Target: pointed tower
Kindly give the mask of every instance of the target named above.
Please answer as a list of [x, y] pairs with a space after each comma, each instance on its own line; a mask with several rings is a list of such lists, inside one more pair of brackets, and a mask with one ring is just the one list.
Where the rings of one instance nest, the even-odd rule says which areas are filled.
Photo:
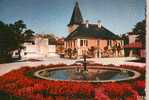
[[76, 2], [73, 12], [71, 18], [70, 23], [68, 25], [68, 30], [70, 33], [76, 29], [83, 21], [83, 17], [82, 17], [81, 13], [78, 2]]

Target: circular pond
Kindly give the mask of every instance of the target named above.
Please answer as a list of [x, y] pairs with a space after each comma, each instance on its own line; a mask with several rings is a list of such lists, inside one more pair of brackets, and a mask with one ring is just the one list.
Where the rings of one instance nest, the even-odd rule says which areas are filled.
[[75, 81], [92, 82], [105, 82], [122, 81], [129, 80], [137, 78], [140, 76], [140, 73], [136, 71], [128, 69], [121, 68], [107, 67], [94, 67], [88, 66], [88, 67], [87, 71], [82, 68], [83, 67], [73, 66], [69, 66], [65, 67], [49, 68], [42, 69], [35, 72], [34, 75], [37, 77], [48, 80], [60, 80], [65, 81], [63, 80], [68, 81]]

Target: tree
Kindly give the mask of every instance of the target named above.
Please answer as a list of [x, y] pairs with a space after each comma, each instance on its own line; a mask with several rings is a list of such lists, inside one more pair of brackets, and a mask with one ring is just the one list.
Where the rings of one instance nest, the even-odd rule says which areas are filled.
[[0, 57], [3, 58], [11, 58], [12, 56], [12, 54], [14, 50], [18, 50], [19, 54], [19, 58], [21, 58], [20, 51], [21, 53], [21, 51], [24, 47], [23, 48], [23, 44], [26, 40], [30, 39], [34, 32], [31, 30], [30, 29], [26, 30], [26, 24], [23, 24], [25, 23], [21, 20], [16, 21], [15, 23], [11, 24], [5, 24], [4, 22], [0, 21]]
[[20, 60], [21, 58], [21, 50], [25, 48], [23, 45], [23, 43], [29, 40], [33, 37], [33, 33], [34, 33], [31, 29], [27, 29], [26, 24], [23, 24], [25, 23], [21, 20], [16, 21], [14, 24], [9, 25], [11, 26], [9, 27], [13, 27], [12, 28], [16, 35], [15, 35], [17, 39], [16, 41], [16, 45], [15, 46], [18, 51], [19, 57]]
[[12, 28], [11, 29], [9, 25], [4, 23], [5, 22], [0, 21], [0, 55], [1, 61], [10, 60], [11, 58], [11, 56], [14, 50], [16, 49], [17, 39], [15, 35], [15, 33]]
[[72, 49], [70, 48], [69, 47], [67, 52], [70, 59], [72, 58]]
[[76, 48], [75, 47], [72, 51], [72, 54], [76, 59], [77, 57], [78, 52]]
[[146, 33], [146, 29], [145, 31], [146, 25], [146, 21], [144, 20], [139, 22], [135, 25], [135, 26], [133, 30], [134, 33], [140, 36], [138, 36], [138, 41], [140, 41], [143, 45], [144, 43], [143, 48], [145, 48], [145, 46], [146, 38], [145, 40]]
[[[124, 40], [124, 45], [130, 44], [129, 43], [129, 38], [127, 34], [130, 33], [128, 32], [129, 33], [125, 34], [122, 35], [122, 39]], [[125, 56], [129, 56], [129, 49], [128, 48], [124, 48], [124, 49], [125, 54], [124, 52]]]
[[33, 39], [31, 38], [35, 35], [33, 35], [34, 33], [35, 32], [30, 29], [29, 29], [25, 30], [26, 31], [22, 34], [24, 34], [23, 38], [24, 36], [24, 41], [29, 41], [27, 40]]
[[26, 29], [26, 24], [23, 24], [25, 23], [21, 20], [19, 20], [15, 22], [13, 26], [14, 26], [16, 33], [21, 34], [23, 34], [21, 33], [25, 30], [23, 29]]
[[44, 37], [47, 38], [48, 38], [48, 43], [51, 44], [56, 44], [57, 42], [57, 41], [54, 35], [52, 34], [45, 34]]
[[96, 48], [92, 46], [90, 49], [88, 49], [89, 56], [91, 57], [95, 57], [95, 54]]
[[21, 20], [16, 21], [14, 24], [10, 24], [10, 29], [11, 27], [14, 32], [17, 40], [16, 39], [16, 43], [15, 46], [18, 51], [19, 57], [20, 60], [21, 58], [21, 54], [20, 54], [22, 49], [25, 47], [22, 45], [24, 42], [25, 37], [24, 39], [24, 33], [23, 32], [25, 28], [26, 30], [26, 24], [23, 24], [25, 23]]

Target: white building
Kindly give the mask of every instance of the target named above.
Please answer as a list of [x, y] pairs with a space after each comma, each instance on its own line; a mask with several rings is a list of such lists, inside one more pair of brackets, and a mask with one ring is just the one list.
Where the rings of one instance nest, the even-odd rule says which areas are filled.
[[144, 43], [143, 45], [139, 40], [138, 42], [138, 36], [140, 35], [137, 35], [132, 32], [128, 33], [129, 44], [125, 45], [124, 48], [128, 50], [129, 50], [129, 56], [132, 57], [145, 57], [146, 53], [145, 54], [145, 49], [143, 47]]
[[[25, 48], [21, 50], [21, 58], [24, 59], [39, 58], [45, 58], [49, 57], [56, 56], [56, 45], [49, 45], [48, 40], [48, 38], [44, 38], [40, 36], [35, 36], [32, 41], [33, 42], [28, 42], [24, 43], [24, 46]], [[18, 57], [18, 51], [14, 51], [13, 56], [14, 57]]]
[[137, 38], [139, 35], [133, 34], [128, 34], [129, 42], [129, 44], [136, 42]]

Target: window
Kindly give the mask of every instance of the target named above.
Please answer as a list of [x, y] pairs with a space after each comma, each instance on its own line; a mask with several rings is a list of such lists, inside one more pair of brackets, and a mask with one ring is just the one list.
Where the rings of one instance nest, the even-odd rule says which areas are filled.
[[32, 45], [35, 45], [35, 41], [32, 41]]
[[80, 40], [80, 46], [83, 46], [83, 40]]
[[24, 52], [24, 55], [27, 55], [27, 52]]
[[18, 55], [20, 53], [16, 52], [15, 51], [15, 55]]
[[88, 41], [86, 40], [80, 40], [80, 46], [88, 46]]
[[69, 40], [68, 45], [70, 48], [70, 42]]
[[107, 44], [109, 47], [110, 43], [110, 40], [107, 40]]
[[72, 47], [72, 41], [70, 41], [70, 47]]
[[75, 40], [73, 41], [74, 43], [74, 48], [75, 46]]
[[89, 41], [85, 40], [86, 42], [86, 46], [88, 46], [88, 42]]
[[112, 40], [108, 40], [110, 41], [110, 46], [112, 46]]

